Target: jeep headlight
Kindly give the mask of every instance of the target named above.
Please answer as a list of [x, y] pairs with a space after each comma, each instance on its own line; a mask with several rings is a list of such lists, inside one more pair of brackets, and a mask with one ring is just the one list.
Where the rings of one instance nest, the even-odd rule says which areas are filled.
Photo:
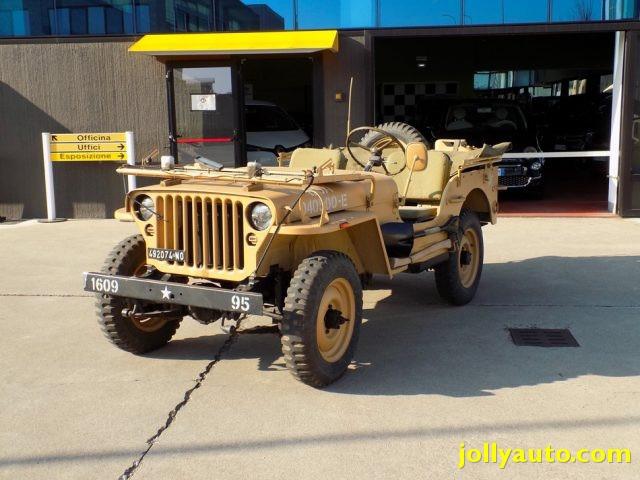
[[271, 225], [272, 219], [272, 213], [270, 209], [266, 204], [262, 203], [254, 203], [250, 208], [249, 217], [251, 225], [257, 230], [262, 231], [267, 229]]
[[541, 162], [536, 160], [537, 161], [532, 162], [530, 166], [530, 169], [534, 171], [538, 171], [542, 168], [542, 164]]
[[134, 200], [134, 210], [138, 218], [143, 221], [148, 221], [155, 213], [155, 206], [154, 202], [152, 198], [146, 195], [139, 195]]

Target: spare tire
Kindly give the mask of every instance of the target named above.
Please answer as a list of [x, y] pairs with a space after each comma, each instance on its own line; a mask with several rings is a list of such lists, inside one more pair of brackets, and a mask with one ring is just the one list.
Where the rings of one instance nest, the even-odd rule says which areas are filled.
[[[399, 140], [406, 144], [417, 142], [424, 142], [429, 148], [429, 144], [422, 134], [414, 127], [408, 124], [400, 122], [387, 122], [377, 126], [377, 128], [385, 131], [396, 137]], [[370, 148], [384, 136], [380, 133], [375, 131], [369, 131], [364, 135], [359, 143], [363, 146]]]

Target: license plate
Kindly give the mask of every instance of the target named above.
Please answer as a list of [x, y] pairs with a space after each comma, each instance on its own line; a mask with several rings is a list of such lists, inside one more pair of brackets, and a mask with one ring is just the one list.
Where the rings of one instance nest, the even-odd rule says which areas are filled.
[[185, 254], [184, 250], [165, 249], [153, 248], [148, 248], [147, 255], [149, 259], [165, 261], [184, 262], [185, 258]]

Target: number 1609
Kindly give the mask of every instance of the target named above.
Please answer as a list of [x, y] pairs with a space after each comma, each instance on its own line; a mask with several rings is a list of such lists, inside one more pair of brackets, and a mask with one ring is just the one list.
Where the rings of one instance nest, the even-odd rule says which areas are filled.
[[117, 280], [113, 279], [107, 279], [91, 277], [92, 290], [105, 293], [117, 293], [119, 286]]

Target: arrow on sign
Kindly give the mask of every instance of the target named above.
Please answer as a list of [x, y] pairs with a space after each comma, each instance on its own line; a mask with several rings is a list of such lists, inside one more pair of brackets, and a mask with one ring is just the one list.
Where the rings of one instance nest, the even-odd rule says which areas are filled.
[[57, 153], [51, 153], [51, 160], [54, 162], [62, 161], [62, 162], [85, 161], [117, 161], [122, 162], [127, 159], [127, 155], [121, 152], [61, 152]]
[[52, 135], [51, 138], [52, 141], [57, 142], [58, 140], [58, 139], [57, 135]]
[[50, 147], [52, 152], [113, 152], [117, 153], [121, 152], [126, 153], [126, 144], [114, 143], [82, 143], [60, 142], [51, 142]]

